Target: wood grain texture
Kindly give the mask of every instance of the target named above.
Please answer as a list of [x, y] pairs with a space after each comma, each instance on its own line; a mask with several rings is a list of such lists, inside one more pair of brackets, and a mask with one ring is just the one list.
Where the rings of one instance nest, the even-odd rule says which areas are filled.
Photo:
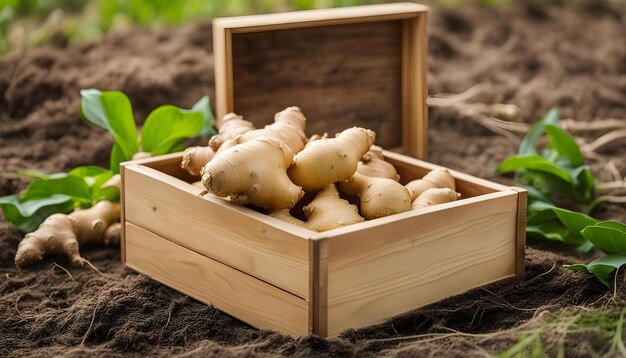
[[362, 327], [475, 287], [515, 276], [516, 272], [517, 193], [511, 190], [487, 195], [484, 201], [474, 198], [470, 204], [434, 211], [361, 230], [329, 236], [328, 278], [328, 334], [332, 336], [349, 327]]
[[256, 327], [277, 330], [282, 333], [294, 336], [307, 335], [308, 305], [306, 301], [255, 278], [162, 238], [131, 223], [126, 223], [127, 265], [132, 268], [164, 284], [205, 303], [210, 304]]
[[121, 164], [120, 169], [120, 191], [119, 189], [120, 195], [120, 221], [121, 225], [120, 240], [120, 244], [121, 262], [124, 263], [126, 262], [126, 250], [125, 235], [126, 231], [125, 226], [126, 220], [125, 211], [126, 213], [125, 206], [125, 166]]
[[409, 2], [401, 2], [397, 3], [324, 9], [244, 16], [221, 18], [213, 19], [214, 27], [230, 29], [233, 33], [243, 33], [269, 31], [311, 27], [327, 26], [411, 18], [428, 10], [427, 6]]
[[316, 334], [322, 337], [327, 337], [327, 328], [328, 314], [327, 310], [328, 284], [328, 249], [329, 247], [327, 238], [309, 240], [310, 246], [310, 301], [309, 310], [310, 314], [309, 323], [310, 324], [309, 331], [312, 334]]
[[427, 159], [428, 149], [428, 113], [426, 100], [427, 96], [427, 12], [423, 11], [414, 17], [402, 21], [402, 97], [403, 149], [405, 153], [423, 159]]
[[528, 194], [527, 190], [519, 187], [512, 187], [511, 189], [518, 192], [518, 201], [517, 224], [517, 246], [516, 269], [516, 273], [518, 277], [523, 278], [525, 275], [525, 256], [526, 236], [527, 214], [527, 210]]
[[377, 134], [377, 143], [384, 147], [394, 147], [402, 144], [401, 101], [401, 23], [397, 21], [382, 22], [298, 29], [233, 35], [233, 83], [234, 111], [251, 121], [258, 127], [271, 123], [275, 113], [288, 106], [295, 105], [300, 106], [307, 119], [307, 135], [328, 132], [331, 136], [351, 126], [360, 126], [374, 130]]
[[125, 192], [126, 220], [178, 244], [270, 283], [306, 299], [309, 293], [309, 243], [305, 235], [310, 232], [285, 223], [211, 195], [201, 198], [197, 196], [200, 189], [156, 170], [139, 165], [130, 165], [125, 167]]

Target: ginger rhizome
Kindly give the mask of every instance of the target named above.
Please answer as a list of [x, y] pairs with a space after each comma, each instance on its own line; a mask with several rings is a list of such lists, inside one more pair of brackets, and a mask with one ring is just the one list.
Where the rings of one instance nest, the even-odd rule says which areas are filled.
[[236, 137], [235, 140], [238, 144], [247, 142], [255, 138], [268, 137], [276, 138], [284, 142], [291, 150], [293, 154], [300, 152], [308, 142], [304, 131], [305, 129], [306, 120], [299, 107], [293, 106], [287, 108], [280, 112], [276, 113], [273, 124], [264, 127], [264, 128], [246, 132]]
[[216, 153], [213, 149], [208, 146], [197, 146], [193, 147], [190, 147], [185, 150], [183, 156], [181, 163], [181, 168], [182, 168], [192, 175], [196, 176], [199, 175], [202, 169], [209, 161], [213, 159]]
[[86, 244], [97, 243], [108, 245], [119, 243], [121, 224], [119, 223], [120, 217], [119, 204], [106, 201], [101, 201], [89, 209], [77, 209], [69, 214], [55, 214], [50, 216], [41, 224], [37, 230], [26, 235], [24, 239], [19, 244], [15, 258], [15, 266], [22, 267], [40, 261], [46, 256], [63, 254], [67, 256], [73, 266], [82, 266], [84, 261], [79, 252], [79, 247]]
[[359, 214], [356, 206], [341, 198], [335, 184], [332, 184], [319, 191], [311, 203], [305, 206], [303, 210], [307, 219], [306, 226], [311, 230], [321, 232], [365, 221]]
[[292, 164], [288, 171], [289, 176], [294, 183], [300, 186], [307, 192], [317, 191], [331, 184], [348, 179], [356, 172], [359, 161], [372, 145], [375, 139], [375, 133], [367, 129], [354, 127], [343, 131], [334, 138], [330, 139], [321, 138], [308, 143], [304, 149], [295, 156]]
[[271, 211], [268, 215], [285, 222], [315, 231], [321, 232], [366, 221], [359, 215], [357, 206], [349, 203], [348, 201], [341, 198], [335, 184], [332, 184], [317, 192], [317, 193], [312, 201], [302, 209], [307, 221], [303, 221], [291, 215], [290, 210], [286, 209]]
[[204, 165], [214, 158], [226, 141], [234, 144], [233, 140], [239, 135], [249, 131], [254, 130], [252, 123], [243, 119], [242, 117], [234, 113], [227, 113], [220, 122], [219, 130], [218, 134], [211, 137], [207, 146], [201, 146], [189, 147], [184, 152], [180, 167], [195, 176], [199, 175]]
[[462, 195], [449, 188], [430, 188], [425, 191], [416, 198], [412, 203], [412, 209], [417, 209], [431, 206], [455, 201]]
[[399, 182], [400, 177], [395, 168], [392, 164], [385, 161], [382, 151], [382, 148], [376, 146], [372, 146], [368, 152], [362, 157], [358, 164], [357, 173], [371, 177], [380, 177], [394, 180]]
[[279, 139], [268, 137], [262, 137], [245, 142], [224, 150], [212, 160], [206, 164], [202, 171], [202, 182], [207, 191], [221, 197], [230, 197], [231, 201], [242, 205], [251, 204], [269, 210], [291, 208], [303, 197], [304, 193], [300, 187], [291, 182], [286, 172], [292, 161], [293, 157], [291, 149]]
[[274, 210], [269, 212], [268, 215], [275, 218], [287, 223], [298, 226], [304, 228], [308, 228], [306, 222], [299, 219], [291, 215], [290, 210], [291, 209], [282, 209], [278, 210]]
[[411, 199], [414, 200], [427, 190], [433, 188], [447, 188], [452, 190], [456, 190], [456, 186], [454, 177], [449, 172], [447, 169], [434, 169], [426, 174], [422, 179], [414, 180], [406, 184], [406, 187], [409, 191], [411, 195]]
[[255, 130], [254, 125], [250, 122], [246, 120], [241, 116], [231, 112], [225, 115], [219, 125], [218, 134], [213, 136], [209, 141], [209, 147], [216, 153], [225, 141], [234, 139], [238, 136], [247, 132]]
[[355, 173], [349, 180], [339, 183], [339, 188], [345, 193], [349, 195], [357, 195], [359, 198], [361, 215], [366, 219], [370, 220], [390, 215], [407, 211], [411, 209], [411, 199], [408, 190], [401, 184], [391, 179], [384, 178], [370, 177], [357, 173]]

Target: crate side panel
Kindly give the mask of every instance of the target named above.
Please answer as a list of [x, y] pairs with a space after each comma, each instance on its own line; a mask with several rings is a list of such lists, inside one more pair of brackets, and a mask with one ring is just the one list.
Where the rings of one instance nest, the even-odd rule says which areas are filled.
[[232, 35], [233, 110], [259, 126], [269, 124], [277, 112], [288, 106], [296, 105], [300, 107], [307, 118], [307, 131], [309, 135], [327, 132], [331, 136], [349, 127], [358, 126], [369, 128], [377, 132], [377, 144], [388, 148], [402, 146], [402, 78], [402, 22], [397, 20], [353, 24], [299, 28]]
[[140, 168], [127, 167], [125, 179], [125, 212], [127, 220], [185, 247], [261, 279], [304, 298], [308, 298], [308, 240], [267, 225], [246, 215], [239, 210], [231, 210], [228, 205], [221, 205], [179, 189], [176, 183], [169, 183], [151, 176], [149, 172], [141, 172]]
[[306, 301], [246, 274], [173, 243], [131, 223], [126, 223], [127, 265], [132, 268], [155, 279], [160, 282], [200, 301], [214, 306], [258, 328], [278, 330], [283, 333], [295, 336], [306, 335], [308, 330], [308, 306]]
[[328, 278], [328, 334], [335, 335], [347, 327], [361, 327], [487, 283], [514, 276], [516, 263], [517, 194], [512, 190], [498, 197], [410, 218], [401, 221], [335, 237], [329, 239]]

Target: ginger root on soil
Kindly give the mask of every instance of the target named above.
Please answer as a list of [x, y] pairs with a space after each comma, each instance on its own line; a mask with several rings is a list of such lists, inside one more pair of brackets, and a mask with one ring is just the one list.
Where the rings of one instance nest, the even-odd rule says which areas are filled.
[[345, 193], [349, 195], [358, 195], [360, 203], [360, 208], [361, 214], [364, 218], [369, 220], [407, 211], [411, 209], [411, 200], [409, 192], [403, 185], [391, 179], [384, 178], [370, 177], [356, 173], [349, 179], [339, 183], [339, 188]]
[[331, 184], [319, 191], [310, 204], [306, 205], [303, 210], [307, 218], [306, 227], [314, 231], [321, 232], [365, 221], [359, 214], [356, 206], [341, 198], [335, 184]]
[[119, 243], [121, 229], [119, 204], [106, 201], [101, 201], [89, 209], [77, 209], [69, 214], [55, 214], [50, 216], [41, 224], [37, 230], [26, 235], [24, 239], [19, 243], [15, 259], [16, 266], [23, 267], [42, 260], [45, 256], [65, 254], [73, 266], [82, 266], [84, 261], [79, 252], [79, 246], [92, 243], [100, 243], [107, 245]]
[[362, 157], [358, 164], [357, 173], [371, 177], [378, 177], [391, 179], [399, 182], [400, 177], [395, 168], [391, 163], [385, 161], [382, 152], [382, 148], [373, 145], [368, 152]]
[[359, 161], [372, 145], [375, 139], [375, 133], [367, 129], [354, 127], [343, 131], [334, 138], [328, 139], [323, 138], [309, 142], [304, 149], [295, 156], [292, 164], [288, 171], [289, 176], [294, 183], [300, 186], [307, 192], [317, 191], [329, 185], [349, 178], [356, 172]]
[[411, 205], [412, 209], [417, 209], [431, 206], [455, 201], [462, 195], [449, 188], [430, 188], [425, 191], [421, 194], [413, 201]]
[[246, 132], [236, 137], [235, 140], [238, 144], [244, 143], [257, 138], [266, 137], [270, 137], [279, 139], [285, 143], [291, 150], [293, 154], [300, 152], [307, 143], [307, 138], [304, 131], [306, 120], [300, 108], [295, 106], [287, 108], [280, 112], [276, 113], [273, 124], [265, 126], [264, 128]]
[[434, 169], [426, 174], [422, 179], [414, 180], [406, 184], [406, 187], [409, 191], [411, 195], [411, 200], [413, 201], [428, 189], [435, 188], [447, 188], [455, 191], [456, 189], [455, 179], [449, 172], [447, 169]]
[[264, 137], [251, 140], [222, 151], [219, 155], [205, 165], [202, 171], [202, 182], [207, 192], [223, 197], [230, 196], [230, 200], [241, 205], [250, 204], [269, 210], [292, 208], [305, 194], [300, 187], [291, 182], [286, 172], [292, 161], [293, 157], [292, 151], [285, 143], [278, 139], [270, 137]]

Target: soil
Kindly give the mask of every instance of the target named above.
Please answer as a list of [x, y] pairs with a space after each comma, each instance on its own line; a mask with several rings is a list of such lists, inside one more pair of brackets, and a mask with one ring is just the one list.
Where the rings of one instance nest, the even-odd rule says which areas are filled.
[[[50, 259], [21, 271], [15, 268], [12, 261], [21, 236], [2, 217], [0, 229], [0, 356], [103, 355], [265, 356], [277, 354], [303, 356], [395, 355], [400, 356], [480, 356], [499, 353], [517, 342], [517, 334], [542, 324], [547, 313], [569, 308], [582, 311], [602, 308], [617, 313], [626, 302], [622, 275], [618, 277], [618, 290], [610, 292], [588, 275], [567, 271], [560, 264], [586, 260], [564, 252], [562, 246], [528, 242], [525, 279], [481, 288], [393, 318], [379, 325], [343, 332], [338, 338], [324, 339], [314, 336], [293, 339], [270, 331], [258, 331], [210, 306], [195, 301], [121, 265], [118, 248], [86, 247], [80, 251], [97, 269], [73, 269], [64, 258]], [[555, 105], [564, 117], [584, 121], [626, 117], [626, 15], [617, 8], [618, 2], [572, 1], [563, 6], [542, 1], [524, 1], [512, 7], [489, 9], [474, 7], [445, 8], [433, 6], [430, 16], [429, 94], [462, 92], [476, 84], [489, 83], [489, 88], [471, 100], [478, 103], [511, 103], [520, 107], [522, 122], [531, 123]], [[59, 49], [37, 49], [0, 57], [0, 195], [12, 194], [26, 187], [27, 180], [7, 177], [4, 173], [32, 169], [58, 173], [86, 163], [107, 166], [111, 139], [104, 131], [79, 121], [79, 89], [93, 87], [103, 90], [121, 90], [130, 96], [138, 123], [157, 105], [169, 103], [188, 108], [205, 93], [213, 97], [213, 83], [210, 23], [196, 23], [173, 29], [141, 30], [113, 33], [98, 41]], [[495, 164], [516, 151], [519, 142], [492, 132], [453, 108], [430, 108], [430, 161], [509, 185], [513, 179], [494, 174]], [[618, 141], [590, 155], [588, 162], [601, 181], [613, 181], [611, 166], [626, 175], [625, 141]], [[607, 351], [607, 343], [596, 345], [582, 333], [571, 333], [562, 341], [566, 356], [586, 356]], [[626, 222], [626, 207], [605, 203], [593, 216]], [[556, 353], [557, 332], [544, 334], [545, 350]], [[591, 142], [599, 132], [576, 132], [577, 141]]]

